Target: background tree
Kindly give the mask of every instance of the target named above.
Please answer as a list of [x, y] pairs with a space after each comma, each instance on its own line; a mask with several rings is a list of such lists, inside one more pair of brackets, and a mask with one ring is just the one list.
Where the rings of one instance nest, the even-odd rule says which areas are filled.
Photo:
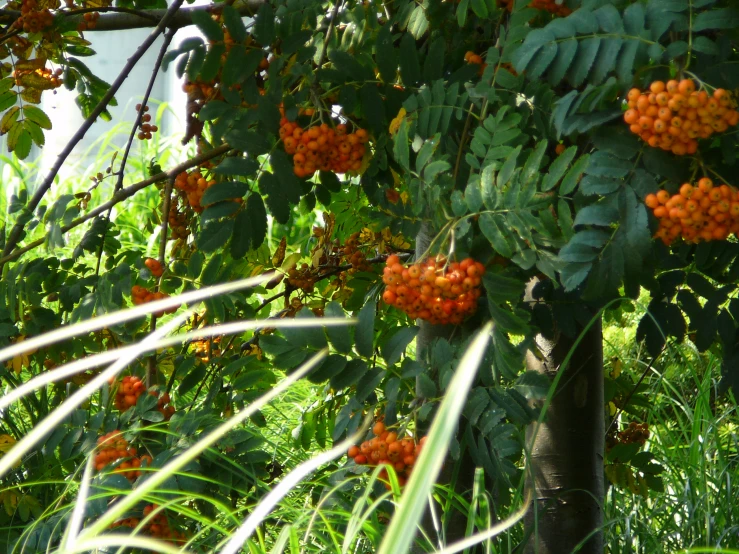
[[[157, 311], [146, 324], [137, 319], [13, 358], [0, 374], [10, 390], [58, 364], [133, 343], [170, 321], [187, 331], [248, 319], [266, 320], [256, 330], [156, 351], [93, 396], [6, 477], [13, 493], [4, 492], [3, 540], [18, 550], [58, 544], [71, 509], [64, 484], [93, 449], [96, 495], [85, 517], [94, 519], [121, 490], [137, 488], [202, 434], [249, 404], [327, 346], [331, 352], [307, 377], [322, 392], [295, 426], [294, 443], [307, 452], [353, 436], [367, 413], [375, 413], [376, 424], [337, 475], [359, 472], [364, 465], [393, 465], [376, 474], [399, 490], [426, 444], [420, 440], [443, 398], [472, 334], [492, 319], [491, 344], [467, 398], [430, 516], [416, 545], [426, 552], [505, 518], [527, 495], [533, 499], [518, 544], [497, 545], [504, 552], [603, 552], [604, 481], [644, 496], [663, 490], [660, 461], [642, 449], [649, 434], [640, 384], [668, 346], [685, 340], [724, 359], [718, 396], [736, 386], [737, 306], [735, 296], [739, 194], [728, 179], [736, 162], [737, 9], [722, 0], [440, 2], [272, 1], [184, 8], [180, 2], [65, 3], [25, 0], [6, 4], [0, 14], [0, 132], [18, 160], [43, 143], [51, 122], [38, 105], [44, 92], [62, 86], [78, 91], [77, 104], [87, 119], [40, 183], [11, 191], [4, 217], [0, 341], [16, 344], [50, 329], [204, 287], [276, 270], [275, 278], [258, 288], [207, 298], [204, 309], [183, 323], [171, 317], [176, 305]], [[116, 526], [204, 549], [216, 549], [282, 472], [269, 413], [255, 412], [245, 424], [186, 466], [161, 495], [133, 508]], [[88, 185], [60, 186], [54, 180], [77, 143], [97, 118], [106, 118], [122, 81], [160, 34], [165, 39], [125, 147]], [[147, 103], [158, 70], [177, 71], [188, 95], [187, 160], [165, 169], [152, 159], [146, 177], [131, 170], [132, 146], [158, 132]], [[650, 300], [635, 337], [653, 359], [637, 382], [604, 370], [601, 318], [620, 319], [642, 293]], [[85, 33], [144, 26], [154, 29], [110, 85], [93, 75], [80, 58], [93, 55]], [[41, 390], [3, 413], [0, 429], [11, 445], [96, 373]], [[276, 319], [339, 317], [356, 315], [357, 327], [274, 329]], [[356, 544], [371, 552], [380, 544], [382, 523], [375, 514], [373, 525]], [[170, 49], [174, 30], [191, 23], [203, 34]], [[134, 198], [145, 198], [145, 225], [126, 218]], [[259, 548], [277, 540], [266, 524]], [[325, 502], [324, 489], [317, 486], [311, 505]], [[349, 491], [330, 501], [350, 505]], [[487, 491], [483, 518], [479, 490]]]

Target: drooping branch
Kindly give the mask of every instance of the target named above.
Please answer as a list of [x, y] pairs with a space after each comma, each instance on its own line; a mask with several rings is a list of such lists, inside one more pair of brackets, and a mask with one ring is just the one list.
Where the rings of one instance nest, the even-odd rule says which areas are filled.
[[[77, 10], [73, 12], [61, 12], [63, 16], [77, 23], [81, 22], [84, 12], [96, 11], [101, 14], [94, 29], [89, 29], [84, 32], [110, 31], [157, 27], [167, 14], [168, 9], [135, 10], [133, 9], [112, 7], [108, 8], [101, 8]], [[180, 9], [175, 15], [167, 20], [166, 27], [176, 29], [193, 25], [193, 13], [197, 11], [211, 12], [218, 9], [219, 5], [207, 5]], [[265, 0], [249, 0], [240, 3], [236, 8], [242, 16], [250, 16], [255, 14]], [[20, 10], [0, 10], [0, 23], [11, 23], [21, 16]]]
[[[227, 143], [194, 157], [174, 167], [168, 171], [159, 173], [149, 178], [129, 186], [116, 192], [109, 201], [102, 204], [90, 212], [66, 225], [61, 227], [61, 232], [65, 233], [96, 217], [145, 188], [155, 183], [163, 181], [175, 176], [183, 171], [199, 165], [204, 162], [228, 152], [231, 148]], [[0, 268], [6, 263], [43, 244], [45, 239], [41, 238], [0, 258]]]
[[[41, 201], [52, 185], [56, 176], [70, 154], [99, 116], [107, 107], [109, 103], [138, 62], [158, 37], [165, 29], [172, 18], [177, 12], [184, 0], [174, 0], [174, 1], [156, 27], [142, 43], [133, 55], [128, 60], [121, 72], [103, 97], [67, 144], [58, 157], [45, 179], [24, 209], [9, 233], [3, 253], [3, 258], [7, 257], [13, 250], [18, 242], [28, 219], [27, 215], [33, 214]], [[0, 262], [0, 270], [4, 264]]]

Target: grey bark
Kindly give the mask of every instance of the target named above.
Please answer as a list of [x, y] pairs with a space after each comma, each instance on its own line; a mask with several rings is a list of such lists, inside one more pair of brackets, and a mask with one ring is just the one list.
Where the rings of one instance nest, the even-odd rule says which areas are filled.
[[539, 335], [537, 342], [542, 358], [529, 352], [527, 356], [528, 369], [540, 372], [553, 380], [559, 370], [563, 373], [544, 420], [531, 444], [535, 423], [527, 430], [527, 444], [531, 447], [529, 477], [527, 483], [529, 490], [533, 487], [534, 499], [525, 519], [525, 526], [529, 539], [523, 550], [524, 554], [568, 554], [584, 542], [577, 552], [584, 554], [603, 554], [602, 526], [603, 522], [604, 476], [603, 465], [604, 423], [602, 330], [599, 320], [585, 334], [566, 367], [561, 366], [574, 345], [574, 339], [561, 336], [549, 341]]

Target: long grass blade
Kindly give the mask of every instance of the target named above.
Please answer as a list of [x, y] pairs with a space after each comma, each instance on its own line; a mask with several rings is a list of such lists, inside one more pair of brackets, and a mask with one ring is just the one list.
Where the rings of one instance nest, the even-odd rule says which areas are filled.
[[78, 542], [73, 548], [59, 552], [65, 554], [88, 553], [92, 551], [107, 551], [113, 547], [126, 547], [126, 549], [137, 548], [141, 550], [148, 551], [159, 552], [165, 554], [183, 554], [188, 551], [183, 548], [174, 546], [166, 542], [136, 535], [104, 534], [88, 538], [83, 541]]
[[261, 501], [231, 538], [220, 554], [236, 554], [255, 530], [264, 520], [281, 499], [285, 497], [297, 484], [324, 464], [344, 454], [350, 447], [358, 442], [369, 427], [373, 415], [368, 415], [355, 433], [329, 450], [321, 453], [304, 462], [295, 468], [272, 489]]
[[[216, 336], [233, 334], [262, 327], [266, 324], [261, 320], [249, 320], [205, 327], [171, 337], [166, 337], [146, 345], [136, 344], [119, 348], [88, 356], [82, 359], [73, 361], [40, 374], [10, 391], [0, 399], [0, 412], [19, 399], [51, 383], [63, 380], [90, 369], [104, 365], [132, 352], [144, 353], [169, 347], [187, 341]], [[268, 326], [276, 328], [296, 328], [322, 326], [334, 326], [355, 324], [356, 320], [348, 318], [321, 318], [319, 319], [278, 319], [270, 322]]]
[[[117, 374], [139, 355], [141, 348], [128, 353], [106, 369], [69, 397], [52, 412], [35, 426], [32, 430], [9, 450], [0, 460], [0, 477], [4, 476], [23, 456], [33, 449], [40, 440], [55, 428], [80, 405], [89, 399], [89, 397], [109, 379]], [[140, 344], [144, 347], [148, 344], [155, 341], [176, 328], [190, 317], [195, 311], [191, 309], [180, 314], [147, 336]]]
[[250, 288], [269, 281], [273, 274], [267, 273], [256, 277], [218, 285], [188, 292], [175, 296], [143, 304], [135, 307], [117, 311], [87, 320], [33, 337], [0, 350], [0, 363], [19, 355], [38, 348], [47, 347], [51, 344], [65, 340], [82, 334], [109, 327], [153, 313], [185, 304], [199, 301], [210, 297], [228, 293], [245, 288]]
[[405, 554], [413, 541], [429, 495], [443, 464], [452, 438], [458, 426], [458, 421], [479, 365], [482, 360], [489, 341], [493, 325], [490, 321], [478, 332], [462, 357], [435, 416], [428, 434], [427, 445], [422, 451], [407, 484], [398, 506], [378, 550], [378, 554]]
[[183, 469], [188, 463], [196, 458], [228, 433], [235, 427], [246, 420], [262, 408], [273, 399], [283, 393], [292, 385], [306, 375], [324, 359], [327, 353], [325, 348], [293, 372], [285, 377], [279, 384], [260, 397], [251, 404], [217, 427], [207, 435], [196, 442], [161, 468], [154, 472], [142, 482], [137, 484], [136, 488], [114, 505], [80, 535], [80, 540], [92, 537], [102, 532], [128, 510], [177, 472]]
[[497, 523], [488, 529], [456, 542], [442, 549], [437, 551], [437, 554], [454, 554], [463, 551], [500, 534], [506, 531], [518, 523], [525, 515], [528, 510], [531, 503], [531, 493], [529, 492], [524, 503], [521, 508], [504, 520]]
[[61, 542], [60, 549], [61, 552], [71, 549], [73, 549], [84, 521], [85, 513], [90, 490], [90, 484], [92, 479], [93, 459], [93, 455], [88, 455], [79, 490], [76, 497], [76, 502], [67, 528]]

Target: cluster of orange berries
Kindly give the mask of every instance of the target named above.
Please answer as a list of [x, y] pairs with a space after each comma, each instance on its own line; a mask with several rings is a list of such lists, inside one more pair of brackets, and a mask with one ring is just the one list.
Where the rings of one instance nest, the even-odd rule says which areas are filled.
[[301, 289], [307, 293], [311, 293], [314, 289], [314, 286], [316, 281], [316, 277], [309, 264], [303, 263], [300, 269], [296, 265], [290, 268], [287, 273], [288, 277], [288, 282], [294, 289]]
[[144, 392], [146, 387], [143, 381], [138, 376], [125, 376], [121, 381], [120, 385], [117, 390], [115, 396], [114, 403], [117, 409], [123, 412], [131, 407], [136, 405], [138, 399]]
[[[145, 531], [153, 537], [170, 542], [174, 544], [178, 544], [186, 542], [187, 538], [182, 532], [172, 529], [164, 511], [159, 511], [150, 521], [150, 523], [146, 526]], [[157, 505], [153, 504], [146, 506], [143, 510], [144, 517], [148, 516], [157, 509]]]
[[100, 15], [99, 12], [85, 12], [82, 19], [78, 25], [77, 30], [81, 32], [88, 30], [92, 30], [96, 28], [98, 19]]
[[337, 173], [343, 173], [360, 170], [366, 151], [365, 145], [369, 140], [369, 136], [366, 130], [360, 128], [353, 132], [348, 134], [346, 124], [338, 124], [335, 129], [325, 123], [309, 127], [305, 129], [283, 117], [280, 122], [279, 134], [286, 152], [293, 157], [293, 166], [295, 175], [301, 178], [310, 177], [316, 170], [331, 171]]
[[[127, 376], [122, 379], [116, 391], [114, 402], [116, 408], [123, 412], [136, 405], [140, 396], [145, 392], [145, 384], [138, 376]], [[168, 393], [160, 395], [153, 390], [148, 393], [153, 396], [158, 396], [157, 405], [157, 410], [163, 415], [165, 420], [169, 420], [175, 412], [174, 407], [170, 405], [171, 399]], [[115, 386], [115, 381], [111, 381], [111, 386]]]
[[[164, 511], [160, 511], [154, 515], [142, 529], [142, 533], [149, 536], [175, 544], [181, 544], [187, 541], [187, 537], [180, 531], [172, 529]], [[140, 525], [142, 519], [135, 517], [130, 517], [118, 521], [112, 524], [110, 528], [119, 528], [124, 527], [134, 529]], [[144, 507], [143, 512], [144, 517], [148, 516], [157, 509], [157, 505], [151, 504]]]
[[[487, 66], [483, 59], [480, 55], [475, 53], [471, 51], [466, 51], [464, 58], [467, 63], [472, 64], [479, 65], [480, 67], [478, 74], [481, 76], [484, 72]], [[500, 64], [496, 71], [496, 73], [498, 69], [504, 69], [511, 73], [514, 77], [515, 76], [519, 75], [510, 63], [505, 62]]]
[[124, 460], [115, 468], [114, 472], [121, 473], [132, 482], [143, 473], [138, 469], [143, 466], [146, 467], [150, 466], [152, 462], [152, 457], [146, 454], [136, 457], [137, 450], [131, 447], [120, 431], [116, 430], [108, 433], [98, 438], [97, 442], [98, 450], [94, 460], [96, 470], [101, 471], [108, 465]]
[[649, 437], [650, 433], [648, 423], [638, 423], [631, 421], [627, 428], [619, 432], [617, 436], [620, 443], [625, 444], [633, 444], [635, 443], [643, 446]]
[[[540, 10], [544, 10], [556, 16], [564, 17], [571, 14], [572, 10], [566, 6], [564, 0], [559, 3], [555, 0], [532, 0], [528, 7]], [[498, 6], [505, 9], [510, 12], [512, 12], [515, 0], [498, 0]]]
[[187, 199], [189, 204], [195, 212], [200, 213], [204, 210], [200, 203], [205, 190], [216, 183], [214, 179], [209, 180], [204, 177], [200, 170], [194, 170], [189, 173], [184, 171], [177, 175], [174, 183], [174, 187], [186, 193]]
[[[351, 446], [348, 451], [348, 457], [352, 458], [356, 464], [372, 466], [385, 465], [393, 466], [398, 476], [399, 483], [402, 487], [406, 482], [426, 441], [426, 437], [421, 438], [417, 444], [413, 438], [400, 436], [397, 432], [387, 430], [383, 421], [378, 421], [373, 428], [374, 438], [364, 442], [359, 446]], [[379, 478], [386, 482], [386, 487], [390, 488], [387, 482], [387, 471], [383, 469]]]
[[383, 296], [383, 301], [405, 312], [412, 318], [426, 320], [434, 324], [459, 324], [475, 311], [480, 293], [481, 278], [484, 272], [484, 265], [469, 258], [458, 263], [454, 262], [449, 263], [443, 258], [430, 258], [423, 262], [405, 268], [397, 255], [390, 255], [386, 261], [386, 266], [383, 271], [383, 281], [386, 286]]
[[[143, 108], [144, 113], [141, 117], [140, 130], [136, 137], [140, 140], [148, 140], [152, 138], [152, 133], [158, 132], [158, 126], [150, 124], [151, 119], [151, 115], [145, 112], [149, 112], [149, 107], [148, 105]], [[137, 111], [141, 110], [141, 104], [137, 104], [136, 109]]]
[[[138, 305], [157, 300], [161, 300], [170, 296], [162, 291], [152, 292], [145, 288], [138, 285], [134, 285], [131, 292], [134, 305]], [[153, 313], [157, 317], [161, 317], [165, 314], [176, 312], [177, 308], [173, 307]]]
[[694, 186], [689, 183], [684, 183], [677, 194], [671, 195], [666, 189], [646, 196], [645, 203], [661, 223], [654, 236], [668, 245], [678, 238], [682, 238], [688, 242], [696, 243], [715, 240], [724, 240], [732, 233], [739, 234], [739, 192], [726, 184], [715, 186], [712, 180], [704, 177]]
[[164, 274], [164, 269], [162, 265], [158, 260], [151, 258], [146, 258], [144, 264], [150, 271], [154, 277], [160, 277]]
[[38, 5], [37, 0], [23, 0], [21, 4], [21, 15], [13, 24], [15, 27], [20, 28], [27, 33], [36, 33], [42, 31], [53, 24], [53, 16], [49, 9], [38, 9]]
[[172, 238], [176, 240], [181, 239], [186, 239], [190, 233], [188, 226], [187, 215], [179, 211], [175, 205], [171, 205], [168, 216], [168, 223], [172, 233]]
[[30, 86], [27, 79], [24, 77], [35, 74], [34, 78], [39, 77], [49, 82], [50, 88], [59, 88], [63, 83], [62, 79], [63, 71], [60, 67], [53, 71], [49, 68], [44, 67], [31, 70], [19, 70], [13, 71], [12, 76], [15, 80], [15, 85], [22, 87], [26, 87]]
[[359, 242], [360, 234], [359, 232], [355, 232], [347, 238], [342, 251], [343, 255], [352, 266], [347, 272], [351, 274], [362, 271], [371, 271], [372, 267], [370, 263], [368, 263], [365, 253], [359, 250]]
[[624, 119], [632, 132], [638, 135], [651, 146], [660, 148], [678, 155], [692, 154], [696, 152], [698, 144], [696, 138], [705, 139], [716, 133], [725, 131], [739, 122], [739, 114], [729, 92], [724, 89], [715, 89], [712, 96], [704, 90], [697, 91], [695, 84], [690, 78], [681, 80], [655, 81], [650, 86], [649, 91], [642, 92], [636, 88], [631, 89], [627, 96], [628, 109], [624, 114]]

